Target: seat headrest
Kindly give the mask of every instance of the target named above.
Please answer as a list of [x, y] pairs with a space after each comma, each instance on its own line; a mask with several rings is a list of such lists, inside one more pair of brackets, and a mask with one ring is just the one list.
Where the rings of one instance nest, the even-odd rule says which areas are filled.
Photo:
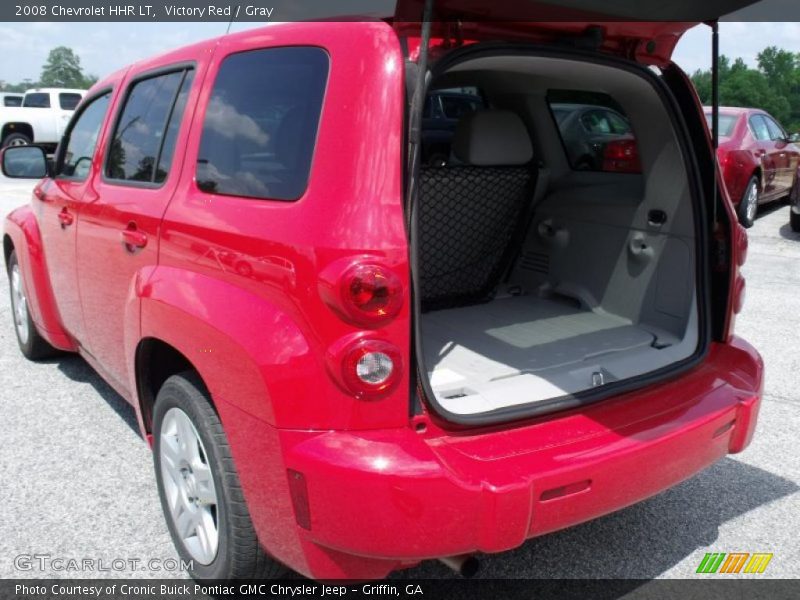
[[508, 110], [480, 110], [466, 115], [457, 123], [452, 145], [455, 156], [462, 162], [477, 166], [510, 166], [527, 164], [533, 157], [533, 150], [531, 140], [523, 121], [517, 114]]

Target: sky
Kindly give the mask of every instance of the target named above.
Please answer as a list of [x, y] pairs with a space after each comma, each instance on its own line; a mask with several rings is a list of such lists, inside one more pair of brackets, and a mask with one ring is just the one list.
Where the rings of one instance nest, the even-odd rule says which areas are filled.
[[[101, 77], [140, 59], [183, 45], [223, 34], [228, 24], [219, 22], [175, 23], [71, 23], [38, 22], [34, 23], [0, 23], [0, 76], [0, 80], [14, 84], [26, 78], [37, 80], [50, 49], [62, 45], [70, 47], [79, 55], [84, 71]], [[750, 66], [755, 66], [757, 53], [769, 44], [795, 52], [800, 52], [800, 22], [750, 22], [746, 23], [722, 22], [720, 26], [720, 52], [733, 58], [741, 56]], [[710, 31], [708, 27], [700, 25], [687, 32], [675, 51], [674, 60], [688, 73], [709, 67], [710, 61]], [[256, 23], [232, 23], [231, 32], [239, 31], [260, 25]]]

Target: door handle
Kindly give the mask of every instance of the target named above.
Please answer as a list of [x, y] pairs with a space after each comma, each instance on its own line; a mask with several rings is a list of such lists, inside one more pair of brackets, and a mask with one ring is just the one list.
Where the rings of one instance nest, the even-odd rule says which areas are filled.
[[126, 250], [133, 252], [137, 249], [143, 248], [147, 245], [148, 238], [146, 234], [139, 231], [134, 226], [126, 229], [121, 232], [122, 240]]
[[74, 216], [64, 207], [58, 214], [58, 219], [60, 223], [62, 230], [68, 226], [72, 225], [74, 221]]

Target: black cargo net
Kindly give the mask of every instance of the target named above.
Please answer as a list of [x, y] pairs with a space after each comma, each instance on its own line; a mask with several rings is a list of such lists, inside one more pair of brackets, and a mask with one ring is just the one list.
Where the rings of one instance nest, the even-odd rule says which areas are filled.
[[463, 305], [487, 300], [497, 285], [513, 252], [512, 244], [531, 192], [532, 174], [529, 167], [459, 167], [421, 168], [418, 230], [419, 270], [422, 310], [426, 311]]

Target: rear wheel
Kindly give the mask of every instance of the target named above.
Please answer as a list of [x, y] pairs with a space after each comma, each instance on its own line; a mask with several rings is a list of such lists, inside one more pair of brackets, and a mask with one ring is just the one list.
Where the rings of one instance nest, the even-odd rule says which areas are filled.
[[283, 574], [286, 568], [268, 556], [260, 546], [245, 502], [224, 431], [202, 383], [195, 373], [187, 372], [168, 378], [157, 395], [154, 413], [154, 464], [161, 503], [173, 541], [182, 559], [191, 562], [190, 574], [197, 579], [233, 579], [274, 578]]
[[740, 222], [745, 228], [749, 228], [753, 226], [758, 207], [758, 178], [754, 175], [748, 183], [738, 209], [738, 214]]
[[13, 133], [6, 136], [3, 141], [2, 146], [3, 147], [21, 146], [28, 145], [32, 143], [31, 137], [21, 133]]
[[28, 307], [28, 296], [15, 250], [11, 252], [8, 264], [8, 272], [10, 284], [11, 305], [15, 331], [19, 347], [23, 355], [30, 360], [38, 360], [54, 356], [60, 352], [54, 348], [40, 335], [33, 322]]

